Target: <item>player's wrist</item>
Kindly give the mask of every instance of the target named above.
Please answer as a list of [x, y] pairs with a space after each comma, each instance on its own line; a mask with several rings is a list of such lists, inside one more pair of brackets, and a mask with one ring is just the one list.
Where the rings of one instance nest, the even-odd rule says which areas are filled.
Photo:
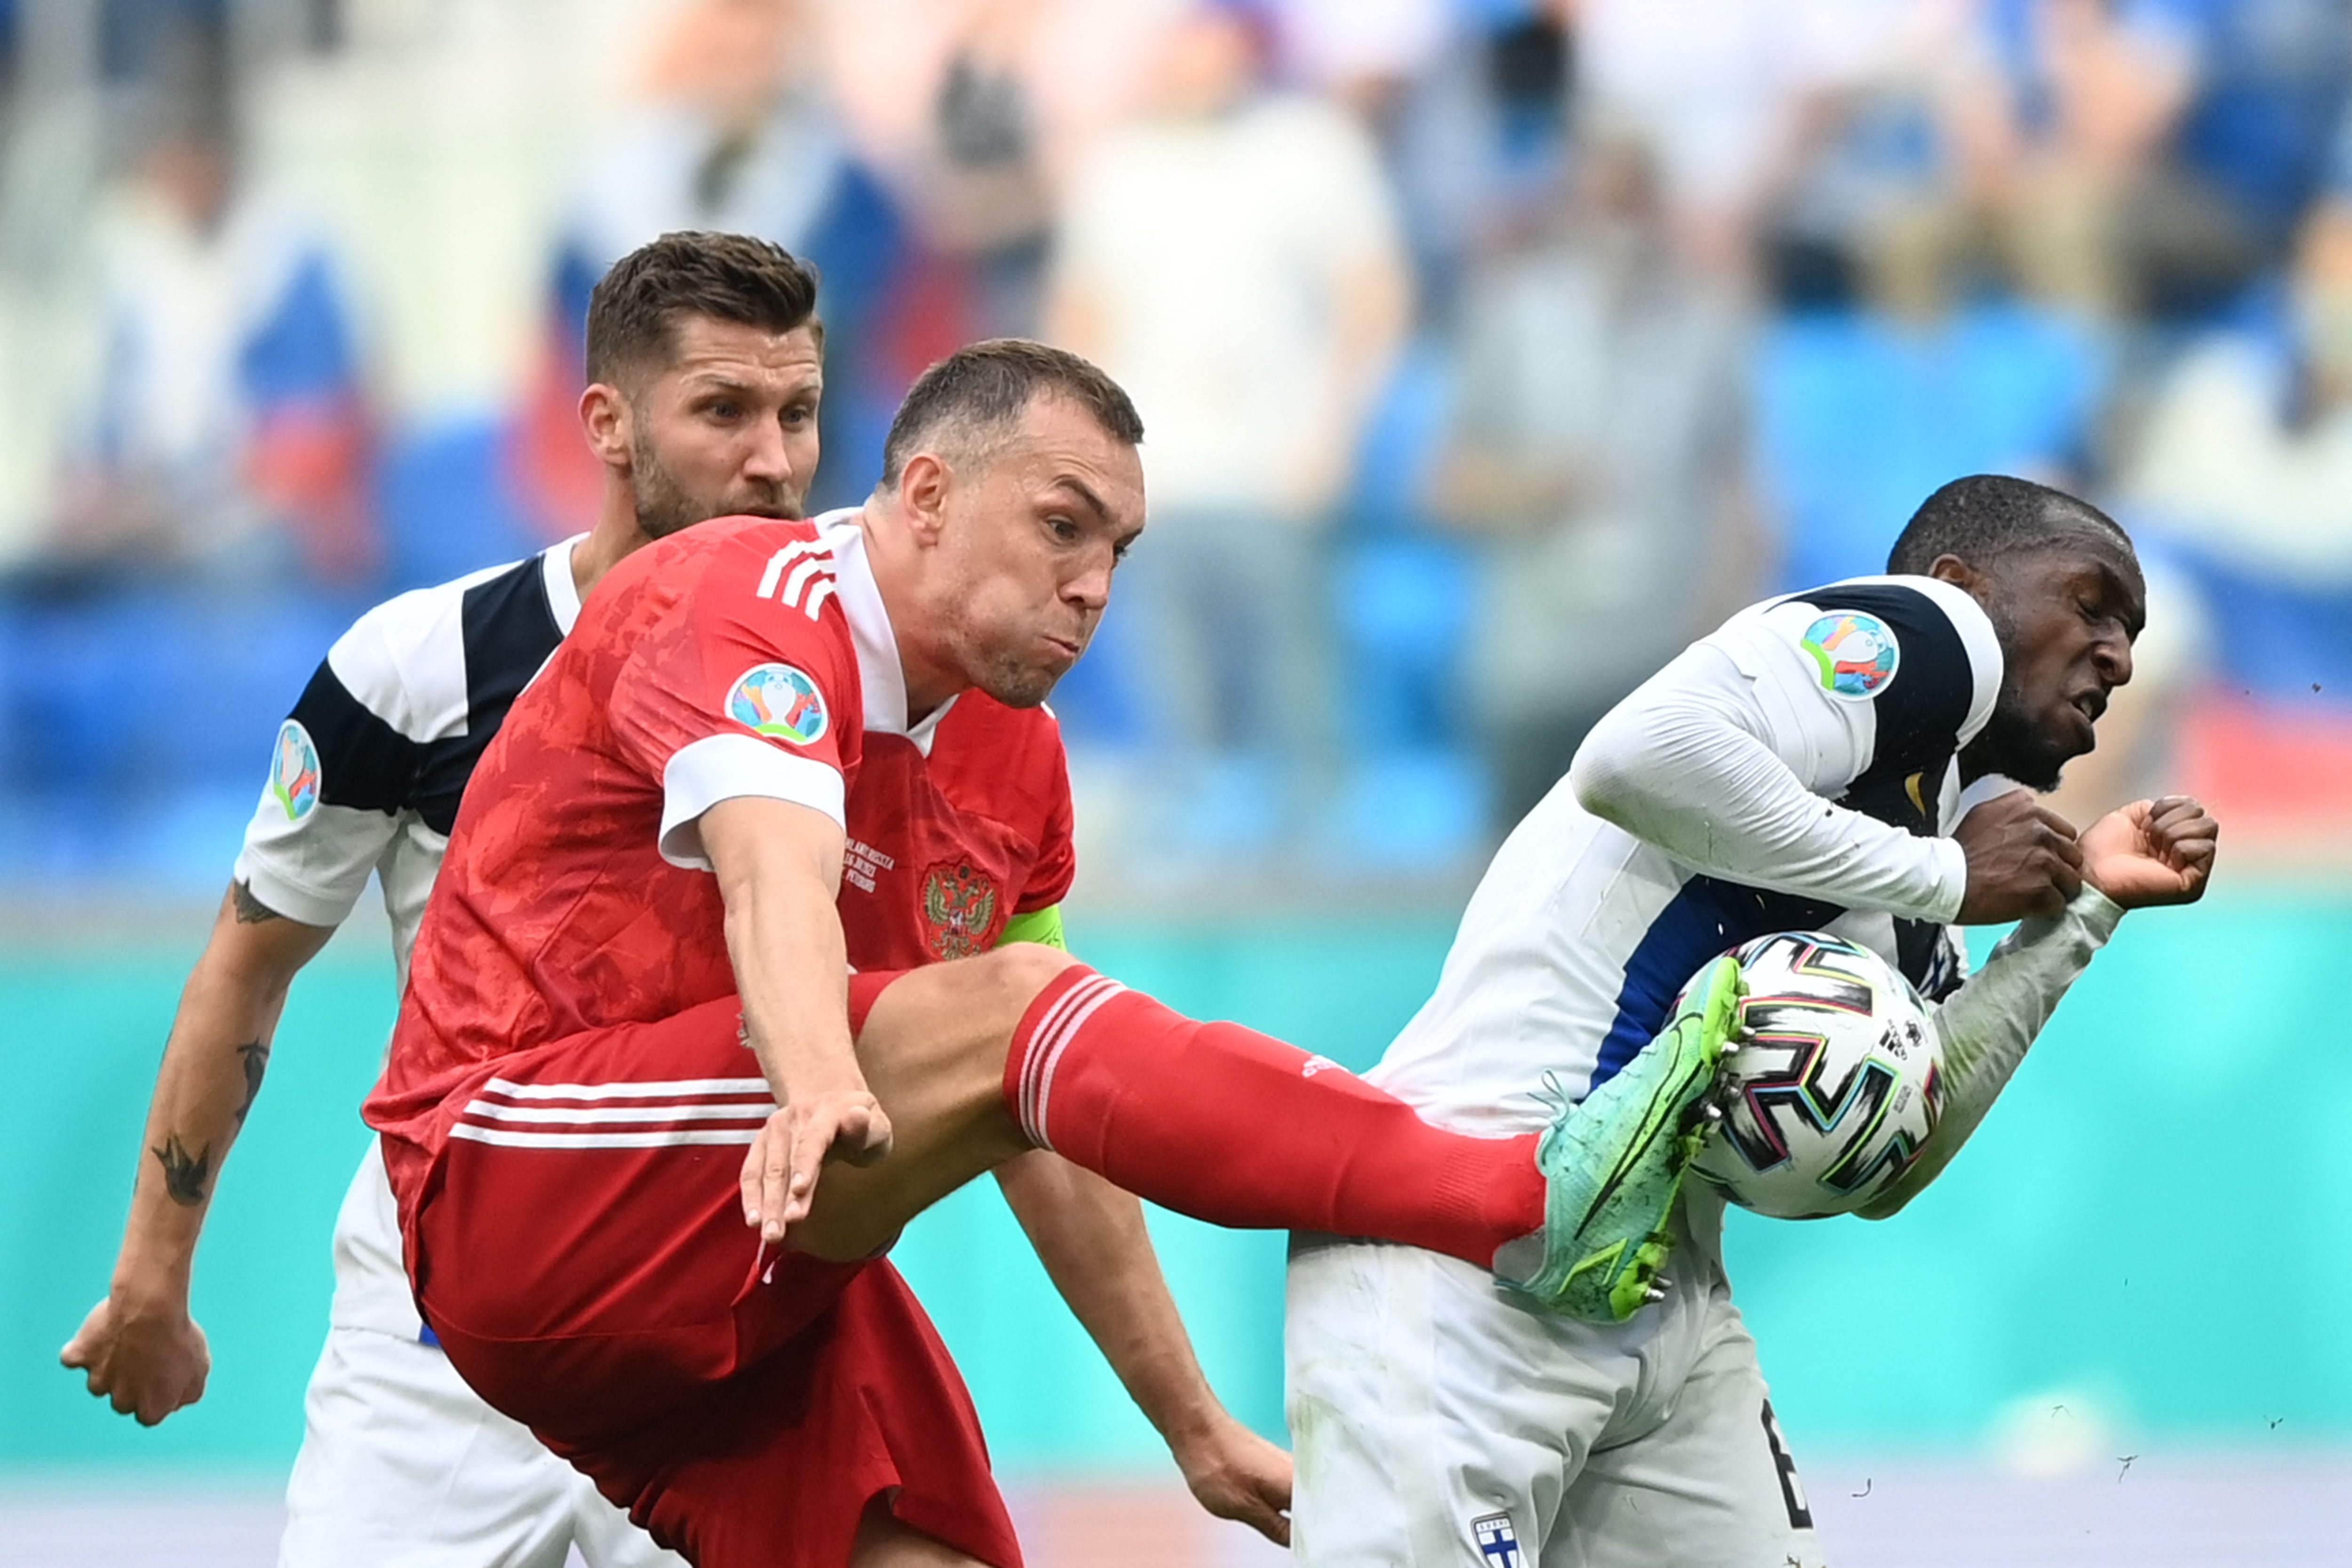
[[1239, 1425], [1204, 1386], [1194, 1395], [1166, 1401], [1155, 1422], [1181, 1469], [1196, 1468], [1208, 1462]]
[[2130, 907], [2113, 898], [2099, 886], [2093, 874], [2087, 871], [2082, 889], [2069, 905], [2068, 913], [2079, 919], [2094, 939], [2103, 942], [2113, 934]]
[[186, 1260], [128, 1258], [119, 1264], [110, 1284], [110, 1300], [118, 1314], [141, 1319], [185, 1318], [189, 1313], [191, 1271]]
[[824, 1098], [870, 1096], [870, 1090], [853, 1057], [845, 1053], [843, 1058], [808, 1059], [787, 1065], [782, 1075], [786, 1094], [785, 1104], [807, 1104]]

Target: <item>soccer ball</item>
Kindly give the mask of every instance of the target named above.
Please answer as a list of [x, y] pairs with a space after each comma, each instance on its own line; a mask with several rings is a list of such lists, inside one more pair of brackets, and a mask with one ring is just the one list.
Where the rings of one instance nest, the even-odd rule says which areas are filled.
[[1783, 932], [1755, 939], [1733, 952], [1744, 979], [1735, 1050], [1727, 1050], [1717, 1092], [1724, 1113], [1690, 1168], [1740, 1205], [1777, 1218], [1814, 1218], [1850, 1212], [1875, 1199], [1902, 1176], [1934, 1133], [1943, 1105], [1938, 1044], [1913, 987], [1874, 952], [1820, 932]]

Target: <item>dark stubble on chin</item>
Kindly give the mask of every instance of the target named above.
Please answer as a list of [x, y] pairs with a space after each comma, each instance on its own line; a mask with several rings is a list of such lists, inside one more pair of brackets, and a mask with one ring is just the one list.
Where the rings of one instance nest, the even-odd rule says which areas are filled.
[[747, 515], [792, 520], [803, 516], [802, 498], [777, 484], [755, 483], [748, 492], [722, 498], [716, 503], [705, 503], [689, 495], [660, 460], [640, 422], [632, 444], [632, 496], [639, 528], [651, 539], [660, 539], [717, 516]]
[[[1996, 703], [1982, 732], [1968, 748], [1967, 758], [1974, 772], [1998, 773], [2036, 791], [2045, 793], [2057, 789], [2063, 766], [2073, 756], [2052, 742], [2039, 726], [2011, 670], [2005, 668]], [[2017, 647], [2018, 634], [2015, 620], [1999, 601], [1987, 607], [2002, 648]]]
[[1009, 707], [1023, 709], [1041, 706], [1046, 700], [1059, 679], [1033, 668], [1017, 668], [1007, 662], [987, 672], [985, 679], [976, 682], [989, 696]]
[[1977, 771], [2000, 774], [2036, 791], [2047, 794], [2060, 786], [2062, 770], [2072, 756], [2054, 748], [2028, 713], [2021, 694], [2005, 679], [1985, 730], [1969, 748], [1969, 760], [1977, 765]]

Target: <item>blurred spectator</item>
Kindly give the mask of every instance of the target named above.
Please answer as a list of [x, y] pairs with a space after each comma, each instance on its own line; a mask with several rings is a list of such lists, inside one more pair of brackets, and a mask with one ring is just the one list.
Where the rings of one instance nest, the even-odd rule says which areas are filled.
[[1369, 133], [1342, 109], [1264, 85], [1267, 28], [1237, 6], [1202, 5], [1165, 35], [1155, 96], [1140, 120], [1104, 139], [1074, 173], [1063, 216], [1049, 318], [1052, 335], [1118, 376], [1143, 411], [1152, 526], [1120, 578], [1122, 639], [1140, 651], [1150, 700], [1141, 705], [1162, 732], [1171, 802], [1188, 798], [1200, 760], [1215, 752], [1276, 765], [1295, 821], [1327, 795], [1337, 759], [1329, 685], [1326, 541], [1369, 407], [1382, 387], [1405, 322], [1408, 286], [1391, 201]]
[[1759, 489], [1783, 539], [1780, 583], [1792, 589], [1882, 570], [1895, 535], [1923, 498], [1955, 476], [1977, 472], [2016, 473], [2080, 489], [2095, 471], [2099, 425], [2115, 382], [2112, 342], [2083, 317], [2020, 300], [1999, 254], [1966, 226], [1939, 226], [1921, 212], [1885, 207], [1851, 233], [1776, 248], [1774, 284], [1784, 310], [1764, 336], [1756, 361]]
[[578, 253], [571, 261], [593, 280], [617, 257], [665, 231], [701, 229], [756, 234], [790, 247], [805, 239], [829, 195], [844, 153], [843, 140], [814, 66], [818, 51], [803, 0], [693, 0], [668, 17], [648, 50], [636, 106], [587, 151], [563, 220], [565, 243]]
[[1490, 742], [1501, 825], [1516, 823], [1560, 777], [1584, 733], [1604, 711], [1751, 592], [1755, 569], [1746, 528], [1744, 368], [1749, 336], [1737, 296], [1676, 251], [1664, 220], [1649, 153], [1633, 139], [1601, 137], [1581, 151], [1574, 202], [1537, 237], [1474, 270], [1465, 287], [1456, 353], [1457, 420], [1436, 499], [1441, 513], [1491, 538], [1482, 611], [1474, 617], [1473, 678]]
[[1800, 143], [1806, 110], [1815, 100], [1849, 90], [1883, 72], [1932, 5], [1918, 0], [1551, 0], [1573, 17], [1577, 68], [1583, 110], [1638, 134], [1655, 151], [1664, 205], [1695, 256], [1727, 271], [1745, 268], [1752, 228]]
[[[1457, 7], [1454, 21], [1406, 78], [1365, 78], [1355, 95], [1377, 111], [1374, 122], [1396, 180], [1400, 208], [1414, 266], [1423, 326], [1450, 329], [1463, 269], [1469, 260], [1549, 211], [1560, 186], [1571, 98], [1571, 43], [1556, 6], [1516, 6], [1506, 1], [1487, 8]], [[1320, 26], [1331, 26], [1341, 15], [1326, 0], [1310, 0]]]
[[1969, 191], [2000, 217], [2024, 280], [2041, 297], [2100, 311], [2193, 315], [2223, 306], [2284, 253], [2296, 221], [2320, 185], [2352, 84], [2352, 4], [2330, 0], [1989, 0], [1979, 66], [1950, 102]]
[[901, 390], [925, 365], [974, 337], [1036, 333], [1059, 191], [1074, 162], [1132, 113], [1146, 85], [1160, 29], [1189, 0], [831, 0], [826, 37], [832, 80], [858, 153], [883, 177], [905, 214], [913, 243], [896, 292]]
[[41, 570], [72, 578], [196, 574], [259, 584], [299, 574], [315, 583], [347, 584], [367, 578], [379, 555], [367, 499], [369, 442], [365, 399], [341, 273], [320, 233], [289, 205], [243, 179], [222, 98], [204, 95], [152, 137], [126, 178], [105, 198], [95, 239], [108, 342], [97, 407], [84, 438], [68, 453], [56, 526]]
[[[2227, 746], [2207, 748], [2226, 769], [2234, 793], [2270, 795], [2315, 783], [2312, 723], [2352, 730], [2352, 203], [2337, 196], [2316, 207], [2302, 227], [2291, 284], [2293, 333], [2285, 345], [2248, 333], [2213, 334], [2183, 355], [2158, 394], [2119, 486], [2154, 550], [2185, 567], [2197, 621], [2228, 630], [2210, 647], [2225, 702], [2239, 711], [2218, 721], [2234, 737]], [[2159, 666], [2180, 687], [2197, 670]], [[2135, 679], [2140, 699], [2168, 682]]]
[[[572, 533], [593, 515], [603, 471], [581, 439], [576, 409], [584, 370], [584, 325], [590, 291], [613, 260], [664, 232], [713, 230], [759, 235], [803, 256], [841, 200], [848, 174], [846, 144], [817, 71], [820, 51], [807, 0], [692, 0], [668, 14], [649, 41], [635, 104], [585, 150], [560, 222], [550, 304], [539, 360], [516, 426], [511, 458], [530, 505], [551, 538]], [[833, 318], [835, 289], [827, 287], [826, 315]]]
[[950, 29], [941, 69], [933, 84], [928, 121], [895, 171], [908, 192], [924, 241], [944, 257], [969, 263], [962, 283], [973, 297], [962, 301], [970, 330], [948, 332], [951, 339], [1034, 333], [1053, 212], [1038, 103], [1025, 68], [1031, 32], [1043, 19], [1036, 0], [977, 0], [949, 11]]
[[2315, 587], [2325, 584], [2352, 591], [2352, 203], [2338, 197], [2315, 209], [2302, 229], [2292, 282], [2293, 339], [2284, 346], [2247, 333], [2215, 334], [2185, 353], [2156, 399], [2122, 484], [2131, 501], [2158, 520], [2168, 536], [2241, 572]]

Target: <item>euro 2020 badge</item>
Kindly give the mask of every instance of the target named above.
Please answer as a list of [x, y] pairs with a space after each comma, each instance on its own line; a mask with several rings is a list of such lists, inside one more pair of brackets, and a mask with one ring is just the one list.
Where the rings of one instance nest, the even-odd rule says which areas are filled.
[[1812, 624], [1802, 639], [1803, 649], [1817, 662], [1823, 689], [1838, 698], [1860, 700], [1874, 698], [1895, 679], [1899, 660], [1899, 645], [1887, 626], [1877, 617], [1864, 612], [1844, 611], [1821, 617]]
[[268, 792], [285, 811], [289, 822], [299, 822], [316, 806], [320, 795], [321, 771], [317, 750], [304, 725], [290, 718], [283, 723], [277, 738]]
[[752, 668], [737, 679], [729, 694], [727, 707], [730, 716], [758, 733], [806, 746], [823, 738], [829, 726], [829, 716], [823, 694], [811, 676], [794, 666], [771, 662]]

